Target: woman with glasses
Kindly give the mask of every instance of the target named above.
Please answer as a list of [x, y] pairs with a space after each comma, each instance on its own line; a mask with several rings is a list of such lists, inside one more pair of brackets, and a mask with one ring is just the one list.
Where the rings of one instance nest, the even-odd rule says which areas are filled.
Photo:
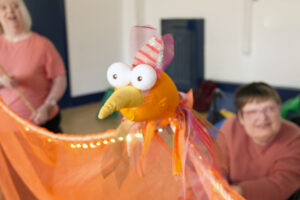
[[265, 83], [260, 82], [256, 82], [242, 86], [236, 91], [234, 100], [237, 109], [237, 113], [234, 117], [228, 118], [221, 128], [221, 132], [217, 138], [217, 142], [223, 154], [222, 159], [219, 163], [219, 167], [223, 175], [234, 188], [243, 196], [248, 200], [286, 200], [300, 188], [300, 129], [295, 125], [280, 118], [280, 109], [281, 101], [279, 96], [275, 89]]

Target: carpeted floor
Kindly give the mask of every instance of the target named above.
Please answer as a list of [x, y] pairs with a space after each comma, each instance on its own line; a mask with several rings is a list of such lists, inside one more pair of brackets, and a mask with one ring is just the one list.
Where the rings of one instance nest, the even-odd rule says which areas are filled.
[[102, 132], [108, 129], [114, 129], [120, 124], [122, 116], [119, 113], [113, 117], [109, 117], [108, 119], [100, 120], [97, 118], [98, 112], [100, 106], [100, 102], [95, 102], [97, 103], [86, 104], [86, 105], [70, 108], [63, 109], [61, 110], [62, 114], [62, 123], [61, 123], [64, 133], [75, 134], [85, 134]]

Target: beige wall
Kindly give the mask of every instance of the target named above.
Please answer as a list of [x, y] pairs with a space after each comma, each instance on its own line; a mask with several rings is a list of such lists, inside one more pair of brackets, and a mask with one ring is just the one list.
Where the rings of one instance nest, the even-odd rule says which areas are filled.
[[114, 61], [122, 60], [122, 0], [111, 0], [107, 1], [93, 0], [81, 1], [83, 0], [65, 0], [66, 8], [67, 32], [69, 57], [70, 79], [70, 85], [72, 97], [94, 93], [105, 90], [109, 86], [106, 80], [106, 71], [108, 66]]

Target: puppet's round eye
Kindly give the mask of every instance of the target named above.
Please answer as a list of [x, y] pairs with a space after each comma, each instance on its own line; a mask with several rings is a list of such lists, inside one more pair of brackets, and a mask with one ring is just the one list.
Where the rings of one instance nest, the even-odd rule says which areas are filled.
[[151, 89], [156, 82], [157, 78], [156, 71], [150, 66], [146, 64], [140, 64], [133, 69], [131, 73], [131, 83], [137, 88], [141, 90], [147, 90]]
[[119, 87], [117, 88], [127, 85], [130, 81], [130, 76], [131, 68], [130, 66], [123, 63], [113, 63], [109, 68], [107, 72], [107, 78], [110, 84], [114, 87]]

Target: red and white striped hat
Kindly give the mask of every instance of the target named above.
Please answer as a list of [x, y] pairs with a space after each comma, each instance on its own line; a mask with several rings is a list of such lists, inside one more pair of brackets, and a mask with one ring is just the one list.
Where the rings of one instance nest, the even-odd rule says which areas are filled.
[[133, 65], [133, 67], [140, 64], [147, 64], [151, 66], [155, 69], [161, 69], [161, 66], [163, 54], [163, 40], [159, 37], [153, 37], [141, 48], [139, 49], [134, 58]]

